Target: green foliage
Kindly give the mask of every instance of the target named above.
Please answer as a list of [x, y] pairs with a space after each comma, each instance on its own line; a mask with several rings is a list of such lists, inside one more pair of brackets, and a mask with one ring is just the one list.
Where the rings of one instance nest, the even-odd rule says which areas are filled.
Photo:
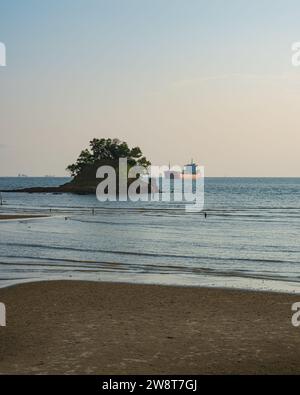
[[89, 142], [90, 149], [86, 149], [81, 152], [76, 162], [68, 166], [67, 169], [73, 177], [77, 175], [88, 165], [92, 165], [102, 160], [110, 160], [114, 161], [120, 158], [127, 158], [128, 162], [131, 166], [138, 165], [145, 167], [147, 167], [151, 164], [142, 153], [141, 149], [139, 147], [129, 148], [127, 143], [123, 142], [118, 139], [97, 139], [95, 138]]

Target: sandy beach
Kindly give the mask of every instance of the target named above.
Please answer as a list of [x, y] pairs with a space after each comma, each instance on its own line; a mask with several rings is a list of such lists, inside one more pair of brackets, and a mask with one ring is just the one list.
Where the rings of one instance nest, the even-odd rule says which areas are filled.
[[0, 328], [0, 373], [13, 373], [117, 374], [223, 374], [300, 373], [300, 330], [291, 326], [291, 304], [300, 300], [299, 296], [281, 294], [246, 292], [229, 290], [106, 283], [65, 281], [23, 284], [0, 290], [0, 301], [7, 305], [7, 326]]

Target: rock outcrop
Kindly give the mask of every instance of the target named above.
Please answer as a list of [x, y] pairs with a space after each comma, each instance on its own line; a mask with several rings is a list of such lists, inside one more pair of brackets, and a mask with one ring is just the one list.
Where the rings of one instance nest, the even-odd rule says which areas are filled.
[[[56, 194], [65, 193], [82, 194], [80, 195], [94, 194], [96, 193], [96, 189], [99, 184], [104, 180], [100, 178], [96, 178], [97, 169], [101, 166], [111, 166], [115, 169], [117, 178], [116, 191], [118, 195], [119, 189], [119, 170], [118, 163], [114, 161], [102, 161], [92, 165], [88, 165], [83, 169], [81, 173], [76, 176], [69, 182], [60, 186], [56, 187], [35, 187], [19, 189], [11, 190], [2, 190], [1, 192], [29, 193], [51, 193]], [[150, 193], [157, 190], [156, 186], [149, 184], [148, 189], [148, 193]], [[127, 187], [128, 186], [137, 179], [127, 179]]]

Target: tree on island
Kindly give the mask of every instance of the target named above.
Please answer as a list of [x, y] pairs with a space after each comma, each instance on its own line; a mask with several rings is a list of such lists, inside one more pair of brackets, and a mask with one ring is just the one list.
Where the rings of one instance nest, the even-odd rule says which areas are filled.
[[92, 166], [104, 161], [110, 161], [115, 162], [122, 158], [127, 158], [129, 167], [130, 166], [140, 165], [146, 168], [151, 164], [142, 153], [141, 149], [139, 147], [129, 148], [127, 143], [118, 139], [104, 138], [100, 139], [95, 138], [89, 142], [89, 149], [82, 150], [76, 162], [68, 166], [67, 169], [71, 174], [74, 177], [78, 176], [87, 166]]

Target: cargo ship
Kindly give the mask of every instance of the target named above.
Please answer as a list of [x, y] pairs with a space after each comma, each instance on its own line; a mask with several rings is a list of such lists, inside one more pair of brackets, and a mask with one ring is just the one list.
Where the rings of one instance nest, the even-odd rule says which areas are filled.
[[175, 169], [173, 172], [169, 163], [169, 169], [164, 172], [164, 177], [166, 178], [181, 179], [190, 179], [195, 180], [201, 177], [201, 175], [199, 171], [198, 166], [192, 159], [190, 163], [186, 164], [184, 167], [183, 171], [176, 171]]

